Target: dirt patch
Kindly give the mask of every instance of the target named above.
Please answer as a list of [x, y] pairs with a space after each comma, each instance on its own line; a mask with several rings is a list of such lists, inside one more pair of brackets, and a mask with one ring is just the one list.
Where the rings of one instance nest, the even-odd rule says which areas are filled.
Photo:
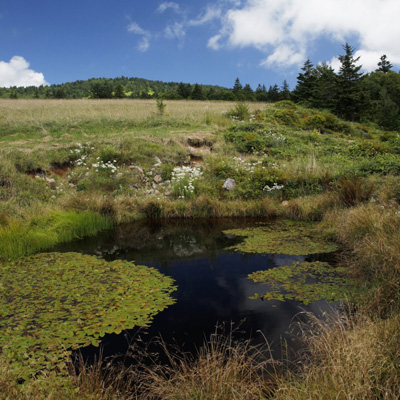
[[52, 163], [51, 165], [50, 174], [57, 175], [61, 177], [65, 177], [69, 172], [72, 168], [72, 167], [69, 162], [65, 162], [63, 163]]

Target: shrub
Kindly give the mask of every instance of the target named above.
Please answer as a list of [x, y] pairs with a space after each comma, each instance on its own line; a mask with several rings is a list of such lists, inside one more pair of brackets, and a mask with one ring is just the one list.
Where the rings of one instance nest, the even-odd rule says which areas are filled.
[[282, 109], [278, 109], [274, 111], [273, 116], [278, 122], [283, 124], [286, 125], [291, 125], [295, 126], [298, 125], [299, 119], [295, 112], [295, 110], [290, 108], [286, 108]]
[[312, 115], [305, 118], [304, 123], [306, 128], [309, 129], [315, 129], [320, 130], [326, 126], [326, 121], [325, 117], [319, 114], [315, 114], [317, 115]]
[[228, 111], [226, 115], [232, 119], [234, 120], [241, 121], [245, 121], [249, 120], [250, 116], [249, 106], [244, 102], [238, 102], [234, 108]]

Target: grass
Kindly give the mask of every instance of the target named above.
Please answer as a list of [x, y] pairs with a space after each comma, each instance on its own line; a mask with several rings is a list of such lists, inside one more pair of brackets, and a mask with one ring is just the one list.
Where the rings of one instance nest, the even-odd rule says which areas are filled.
[[[252, 217], [280, 216], [300, 221], [319, 221], [326, 235], [338, 241], [345, 249], [341, 261], [367, 290], [355, 316], [351, 314], [345, 319], [311, 323], [302, 333], [309, 356], [300, 358], [299, 368], [273, 377], [274, 385], [266, 384], [259, 373], [267, 365], [256, 361], [249, 343], [234, 344], [231, 337], [210, 339], [195, 358], [170, 354], [171, 365], [167, 367], [154, 366], [140, 371], [121, 371], [81, 365], [79, 374], [72, 371], [69, 377], [44, 374], [23, 385], [18, 384], [9, 367], [10, 360], [0, 357], [0, 398], [57, 398], [59, 392], [66, 398], [110, 399], [115, 398], [212, 399], [267, 398], [273, 388], [275, 399], [387, 399], [399, 397], [399, 345], [395, 338], [399, 328], [400, 283], [400, 171], [398, 133], [385, 133], [373, 126], [346, 122], [319, 110], [312, 110], [287, 102], [270, 105], [255, 103], [241, 105], [246, 121], [228, 118], [239, 111], [235, 103], [221, 102], [166, 101], [163, 115], [158, 114], [156, 102], [149, 100], [9, 100], [0, 99], [0, 259], [4, 262], [48, 248], [59, 242], [93, 234], [114, 224], [141, 218]], [[201, 168], [202, 175], [195, 183], [192, 198], [180, 198], [170, 182], [173, 169], [183, 165]], [[236, 188], [229, 192], [221, 187], [228, 177], [236, 180]]]

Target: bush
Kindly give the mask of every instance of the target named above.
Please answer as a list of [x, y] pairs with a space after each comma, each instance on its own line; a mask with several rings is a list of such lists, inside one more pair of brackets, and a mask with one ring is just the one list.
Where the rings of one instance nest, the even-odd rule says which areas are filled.
[[305, 118], [304, 123], [306, 128], [309, 129], [315, 129], [320, 130], [326, 126], [326, 121], [325, 117], [319, 114], [315, 114], [317, 115], [312, 115]]
[[250, 116], [249, 106], [244, 102], [238, 102], [235, 107], [227, 112], [227, 116], [231, 118], [232, 119], [240, 121], [245, 121], [249, 120]]

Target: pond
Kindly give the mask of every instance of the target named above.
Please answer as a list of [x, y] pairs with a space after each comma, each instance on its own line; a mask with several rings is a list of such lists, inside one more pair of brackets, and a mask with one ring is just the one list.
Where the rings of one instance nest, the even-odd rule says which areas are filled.
[[[294, 322], [303, 319], [305, 311], [318, 315], [336, 306], [323, 299], [306, 304], [292, 299], [274, 300], [250, 299], [256, 293], [264, 293], [267, 289], [265, 283], [249, 279], [249, 275], [259, 271], [267, 271], [282, 266], [292, 265], [297, 262], [334, 261], [334, 252], [309, 254], [300, 248], [283, 255], [278, 249], [272, 254], [248, 251], [242, 246], [244, 242], [243, 230], [266, 226], [270, 229], [282, 230], [282, 226], [275, 222], [244, 219], [226, 219], [212, 220], [199, 220], [141, 221], [111, 229], [93, 237], [58, 246], [51, 251], [64, 252], [76, 252], [98, 256], [108, 261], [117, 260], [127, 260], [139, 265], [154, 267], [163, 274], [173, 278], [178, 289], [171, 295], [176, 299], [175, 303], [156, 315], [149, 327], [127, 330], [119, 334], [106, 334], [101, 342], [104, 356], [125, 354], [129, 347], [140, 338], [148, 341], [154, 337], [161, 336], [165, 342], [177, 344], [182, 350], [194, 352], [216, 330], [216, 326], [226, 323], [229, 331], [231, 325], [239, 328], [235, 336], [252, 339], [254, 343], [270, 342], [274, 357], [280, 357], [281, 341], [287, 339], [289, 348], [295, 348], [296, 344], [289, 332]], [[86, 359], [92, 357], [98, 350], [93, 345], [80, 349]]]

